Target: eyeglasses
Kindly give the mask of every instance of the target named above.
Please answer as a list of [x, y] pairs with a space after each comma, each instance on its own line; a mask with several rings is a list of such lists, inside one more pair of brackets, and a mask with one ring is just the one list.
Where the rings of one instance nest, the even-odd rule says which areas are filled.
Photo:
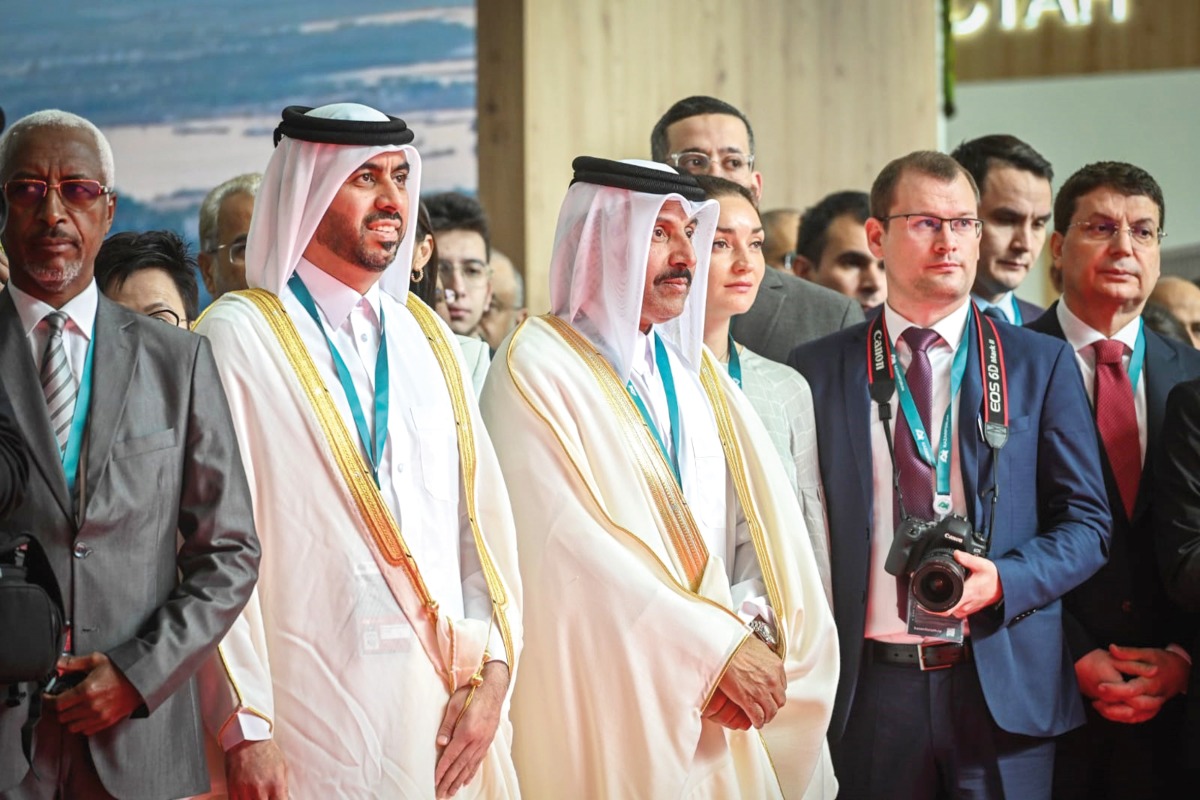
[[1134, 244], [1141, 247], [1148, 247], [1158, 244], [1167, 234], [1156, 226], [1148, 223], [1137, 223], [1129, 227], [1122, 227], [1115, 222], [1109, 221], [1096, 222], [1086, 221], [1070, 223], [1068, 227], [1078, 228], [1085, 239], [1095, 242], [1102, 242], [1114, 239], [1122, 232], [1128, 232]]
[[444, 302], [447, 303], [454, 303], [458, 298], [457, 293], [452, 289], [443, 289], [439, 288], [434, 290], [434, 298], [435, 304]]
[[[696, 151], [686, 151], [669, 154], [668, 163], [677, 168], [692, 174], [708, 174], [714, 159], [705, 153]], [[720, 158], [721, 169], [727, 173], [747, 172], [751, 170], [755, 157], [753, 153], [749, 156], [737, 152], [724, 154]]]
[[439, 260], [438, 270], [444, 285], [451, 282], [456, 271], [461, 275], [463, 283], [467, 285], [477, 286], [486, 282], [490, 275], [490, 268], [482, 262], [474, 260], [467, 261], [457, 264], [444, 260]]
[[950, 232], [959, 238], [968, 236], [979, 237], [984, 223], [979, 218], [943, 218], [931, 215], [909, 214], [896, 214], [881, 218], [884, 223], [894, 219], [901, 218], [905, 219], [909, 233], [916, 238], [923, 239], [931, 239], [942, 232], [944, 225], [948, 225]]
[[146, 314], [148, 316], [176, 327], [179, 327], [182, 318], [174, 311], [168, 308], [161, 308]]
[[229, 244], [220, 245], [208, 252], [215, 253], [227, 248], [230, 262], [235, 263], [244, 263], [247, 245], [246, 239], [239, 239]]
[[112, 188], [90, 179], [70, 179], [52, 183], [39, 179], [14, 179], [4, 183], [4, 193], [10, 204], [17, 206], [30, 206], [39, 202], [46, 197], [49, 189], [56, 189], [65, 204], [78, 208], [88, 208], [99, 196], [113, 193]]

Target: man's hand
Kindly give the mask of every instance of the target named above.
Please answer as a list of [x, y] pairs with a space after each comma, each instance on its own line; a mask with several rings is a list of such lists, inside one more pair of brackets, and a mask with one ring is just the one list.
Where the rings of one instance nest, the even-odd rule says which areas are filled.
[[786, 677], [781, 659], [756, 637], [750, 634], [741, 644], [731, 660], [718, 686], [719, 692], [714, 693], [714, 702], [721, 693], [742, 711], [755, 728], [760, 728], [771, 721], [785, 702]]
[[77, 685], [57, 695], [46, 695], [46, 705], [57, 717], [60, 723], [72, 733], [90, 736], [127, 718], [144, 702], [141, 695], [104, 653], [94, 652], [85, 656], [63, 656], [58, 659], [57, 668], [64, 673], [83, 673], [87, 676]]
[[752, 724], [748, 716], [718, 688], [714, 693], [709, 703], [703, 711], [702, 716], [724, 727], [736, 730], [748, 730]]
[[282, 753], [272, 739], [241, 742], [226, 752], [225, 767], [229, 800], [288, 800], [288, 793], [286, 764]]
[[1097, 701], [1092, 705], [1105, 717], [1115, 722], [1138, 723], [1153, 718], [1165, 702], [1186, 689], [1190, 673], [1190, 664], [1182, 657], [1164, 648], [1136, 648], [1111, 645], [1107, 652], [1112, 667], [1121, 677], [1120, 683], [1100, 684]]
[[436, 745], [443, 749], [436, 766], [435, 774], [436, 794], [437, 798], [449, 798], [473, 779], [493, 739], [500, 720], [501, 708], [508, 688], [509, 674], [507, 665], [498, 661], [490, 661], [482, 667], [483, 683], [473, 690], [470, 684], [460, 688], [451, 696], [441, 725], [437, 733]]
[[995, 563], [988, 559], [972, 555], [962, 551], [954, 551], [953, 555], [957, 563], [967, 569], [969, 573], [964, 583], [962, 596], [957, 604], [941, 615], [963, 619], [1000, 601], [1003, 596], [1003, 590]]

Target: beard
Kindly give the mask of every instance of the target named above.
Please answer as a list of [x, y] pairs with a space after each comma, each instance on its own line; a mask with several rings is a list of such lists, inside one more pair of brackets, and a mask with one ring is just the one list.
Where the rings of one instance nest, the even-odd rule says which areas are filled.
[[[315, 233], [314, 239], [342, 259], [373, 272], [383, 272], [394, 260], [405, 233], [404, 221], [400, 214], [379, 212], [368, 215], [357, 226], [345, 215], [329, 212]], [[386, 220], [399, 222], [398, 237], [394, 242], [382, 243], [368, 240], [371, 232], [366, 227], [372, 223]]]

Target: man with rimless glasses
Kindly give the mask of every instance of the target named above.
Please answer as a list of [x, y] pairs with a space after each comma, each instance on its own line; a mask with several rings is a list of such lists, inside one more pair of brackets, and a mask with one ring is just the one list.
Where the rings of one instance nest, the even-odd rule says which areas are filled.
[[1087, 725], [1061, 738], [1055, 764], [1055, 798], [1151, 798], [1171, 796], [1181, 778], [1184, 705], [1191, 664], [1185, 648], [1195, 640], [1196, 622], [1169, 599], [1155, 562], [1153, 513], [1158, 500], [1152, 475], [1143, 465], [1152, 465], [1164, 438], [1178, 433], [1163, 426], [1168, 393], [1177, 383], [1200, 376], [1200, 352], [1150, 331], [1139, 316], [1159, 276], [1165, 207], [1162, 192], [1155, 179], [1139, 167], [1119, 162], [1098, 162], [1083, 167], [1065, 182], [1055, 202], [1051, 254], [1063, 278], [1063, 297], [1029, 328], [1067, 341], [1092, 404], [1112, 514], [1110, 558], [1102, 569], [1063, 599], [1067, 639], [1087, 714]]
[[1107, 557], [1109, 518], [1095, 437], [1071, 351], [1065, 344], [1014, 326], [994, 323], [970, 302], [983, 224], [978, 218], [978, 191], [969, 173], [946, 154], [918, 151], [887, 164], [872, 186], [866, 232], [871, 253], [886, 264], [888, 295], [881, 317], [796, 349], [790, 359], [811, 384], [830, 532], [835, 614], [843, 666], [828, 737], [843, 797], [885, 800], [962, 796], [981, 798], [1050, 798], [1055, 736], [1085, 722], [1072, 661], [1064, 643], [1061, 596], [1093, 574]]
[[255, 199], [262, 180], [262, 173], [246, 173], [230, 179], [211, 190], [202, 202], [199, 215], [200, 252], [198, 256], [198, 266], [206, 288], [214, 301], [227, 292], [246, 289], [245, 264], [246, 246]]
[[125, 309], [100, 295], [93, 277], [95, 258], [116, 210], [112, 150], [96, 126], [75, 115], [52, 109], [24, 117], [0, 139], [0, 183], [12, 211], [2, 239], [11, 261], [11, 283], [0, 296], [0, 365], [18, 422], [28, 441], [32, 465], [25, 500], [7, 521], [7, 531], [30, 531], [45, 547], [63, 594], [66, 638], [34, 737], [30, 765], [18, 745], [29, 711], [27, 702], [0, 706], [0, 796], [7, 798], [157, 798], [193, 795], [208, 790], [194, 673], [235, 621], [256, 583], [259, 552], [246, 481], [225, 396], [207, 340]]
[[[714, 97], [694, 96], [679, 100], [667, 110], [655, 125], [651, 134], [651, 154], [654, 161], [671, 165], [681, 173], [712, 175], [730, 180], [747, 188], [758, 203], [763, 187], [763, 175], [755, 170], [754, 135], [748, 118], [735, 107]], [[860, 306], [854, 299], [779, 270], [768, 270], [751, 309], [733, 320], [733, 333], [738, 342], [771, 360], [784, 363], [794, 347], [863, 320]]]

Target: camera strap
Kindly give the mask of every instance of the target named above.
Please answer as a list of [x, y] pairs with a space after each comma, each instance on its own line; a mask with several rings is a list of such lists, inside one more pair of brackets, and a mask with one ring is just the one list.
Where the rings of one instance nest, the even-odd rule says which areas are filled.
[[[899, 489], [899, 476], [889, 422], [891, 418], [890, 400], [894, 392], [899, 391], [901, 409], [912, 432], [919, 456], [934, 469], [936, 478], [935, 511], [940, 517], [950, 513], [950, 481], [953, 407], [965, 372], [968, 347], [960, 345], [951, 366], [950, 402], [942, 421], [939, 445], [935, 455], [904, 378], [904, 372], [897, 360], [887, 331], [885, 314], [881, 314], [868, 326], [867, 347], [869, 394], [879, 409], [879, 418], [883, 422], [893, 469], [893, 488], [897, 494], [902, 518], [908, 516]], [[992, 468], [993, 478], [992, 496], [993, 516], [998, 493], [996, 482], [996, 456], [1007, 440], [1008, 430], [1007, 382], [1002, 349], [994, 320], [981, 314], [972, 301], [970, 308], [967, 335], [974, 331], [978, 341], [983, 392], [982, 412], [983, 438], [993, 452]]]

